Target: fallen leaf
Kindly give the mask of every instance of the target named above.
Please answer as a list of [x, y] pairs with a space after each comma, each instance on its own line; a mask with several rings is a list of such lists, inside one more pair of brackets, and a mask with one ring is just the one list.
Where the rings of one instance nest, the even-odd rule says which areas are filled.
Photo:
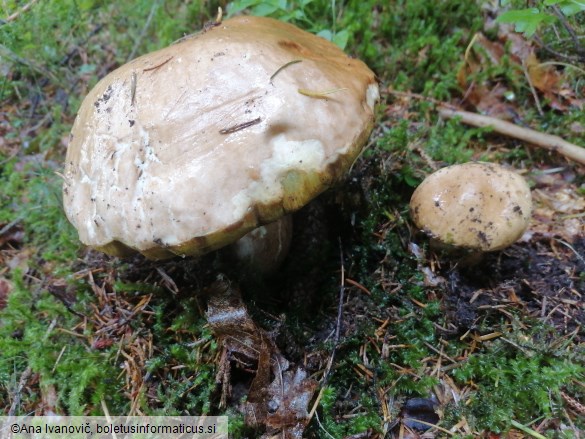
[[526, 68], [532, 84], [537, 89], [546, 93], [554, 93], [559, 91], [559, 84], [561, 77], [557, 70], [551, 65], [547, 65], [540, 63], [535, 54], [531, 52], [524, 61]]
[[224, 347], [223, 363], [220, 368], [224, 382], [222, 400], [227, 400], [225, 393], [231, 393], [231, 384], [225, 382], [231, 375], [229, 368], [231, 363], [254, 374], [243, 408], [247, 425], [258, 427], [265, 427], [269, 436], [279, 432], [279, 438], [302, 438], [308, 418], [308, 406], [317, 385], [315, 381], [308, 378], [305, 371], [299, 367], [292, 370], [289, 363], [282, 355], [273, 340], [264, 330], [257, 326], [249, 314], [241, 298], [240, 290], [221, 277], [208, 288], [208, 309], [206, 313], [209, 326]]
[[465, 53], [464, 63], [457, 73], [457, 79], [465, 100], [469, 104], [480, 113], [506, 120], [511, 120], [517, 117], [517, 111], [507, 98], [510, 94], [510, 90], [500, 83], [493, 84], [488, 81], [477, 83], [475, 79], [479, 73], [491, 66], [499, 64], [501, 59], [505, 52], [502, 43], [489, 41], [482, 33], [477, 33]]
[[0, 310], [4, 309], [6, 306], [8, 297], [12, 289], [12, 284], [6, 279], [2, 277], [0, 277]]
[[302, 434], [309, 416], [309, 404], [317, 386], [317, 382], [307, 378], [307, 373], [300, 367], [293, 371], [292, 370], [277, 374], [268, 389], [268, 403], [269, 410], [267, 423], [268, 427], [275, 431], [284, 431], [287, 438], [303, 438]]
[[102, 350], [107, 348], [113, 345], [114, 341], [113, 340], [108, 338], [104, 339], [100, 338], [96, 338], [91, 344], [91, 348], [97, 350]]

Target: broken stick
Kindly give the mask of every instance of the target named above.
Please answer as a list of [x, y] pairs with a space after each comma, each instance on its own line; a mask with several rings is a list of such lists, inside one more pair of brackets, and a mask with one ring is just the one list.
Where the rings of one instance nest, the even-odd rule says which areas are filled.
[[439, 113], [442, 117], [450, 119], [459, 117], [463, 123], [478, 127], [492, 127], [495, 132], [524, 141], [561, 154], [581, 164], [585, 164], [585, 148], [566, 141], [558, 136], [542, 133], [531, 129], [518, 126], [512, 123], [495, 118], [465, 111], [455, 110], [444, 107], [439, 107]]

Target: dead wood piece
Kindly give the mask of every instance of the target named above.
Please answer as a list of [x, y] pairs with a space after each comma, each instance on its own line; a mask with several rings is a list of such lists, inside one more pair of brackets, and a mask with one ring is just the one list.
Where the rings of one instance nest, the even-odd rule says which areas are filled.
[[439, 107], [439, 114], [444, 118], [450, 119], [458, 117], [463, 123], [478, 127], [492, 127], [495, 132], [524, 141], [549, 150], [558, 152], [566, 157], [585, 165], [585, 148], [579, 146], [566, 141], [557, 136], [539, 132], [531, 129], [518, 126], [512, 123], [495, 118], [465, 111], [455, 110], [444, 107]]
[[23, 6], [22, 8], [8, 16], [3, 22], [8, 23], [15, 20], [22, 14], [26, 12], [34, 6], [34, 5], [39, 0], [33, 0]]

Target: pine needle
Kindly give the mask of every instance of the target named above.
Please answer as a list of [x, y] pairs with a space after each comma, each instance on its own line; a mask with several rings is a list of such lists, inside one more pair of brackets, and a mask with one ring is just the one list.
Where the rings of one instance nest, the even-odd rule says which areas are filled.
[[303, 95], [310, 97], [322, 99], [322, 98], [326, 98], [328, 95], [336, 93], [340, 91], [347, 90], [347, 87], [342, 87], [344, 88], [339, 88], [326, 90], [322, 91], [313, 91], [305, 89], [298, 89], [298, 92]]

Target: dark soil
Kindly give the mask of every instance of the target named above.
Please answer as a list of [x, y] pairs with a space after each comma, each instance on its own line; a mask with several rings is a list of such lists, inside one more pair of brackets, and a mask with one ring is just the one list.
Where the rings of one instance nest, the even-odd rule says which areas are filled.
[[497, 311], [500, 306], [505, 305], [507, 309], [511, 308], [552, 325], [562, 334], [568, 334], [576, 330], [576, 341], [584, 340], [585, 334], [579, 329], [585, 326], [585, 299], [583, 295], [585, 288], [585, 259], [581, 255], [585, 254], [585, 238], [581, 238], [571, 245], [552, 239], [544, 238], [540, 240], [534, 239], [527, 243], [519, 243], [501, 252], [485, 255], [480, 263], [470, 267], [455, 267], [444, 275], [448, 279], [447, 304], [453, 322], [461, 332], [474, 328], [486, 313]]

